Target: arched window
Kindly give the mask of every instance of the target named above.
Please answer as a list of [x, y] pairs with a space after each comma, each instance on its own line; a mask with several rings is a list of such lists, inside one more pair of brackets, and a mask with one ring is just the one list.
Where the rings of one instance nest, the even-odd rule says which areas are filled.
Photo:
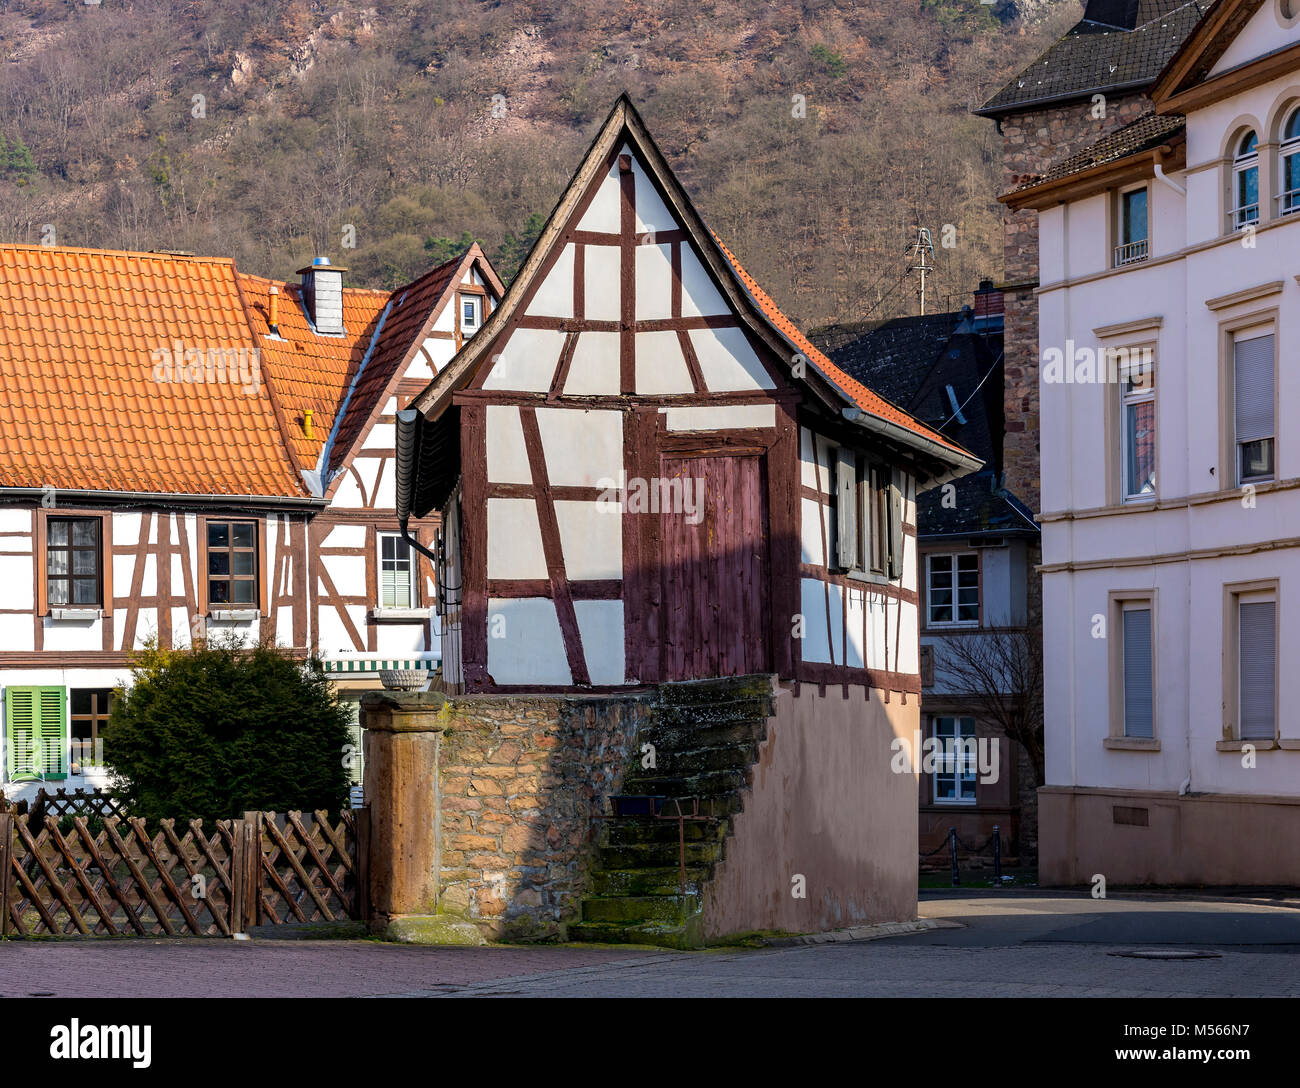
[[1258, 187], [1259, 163], [1257, 134], [1251, 129], [1238, 142], [1233, 161], [1233, 227], [1239, 229], [1259, 221]]
[[1300, 211], [1300, 105], [1292, 110], [1282, 129], [1281, 136], [1279, 179], [1280, 177], [1279, 211], [1282, 216]]

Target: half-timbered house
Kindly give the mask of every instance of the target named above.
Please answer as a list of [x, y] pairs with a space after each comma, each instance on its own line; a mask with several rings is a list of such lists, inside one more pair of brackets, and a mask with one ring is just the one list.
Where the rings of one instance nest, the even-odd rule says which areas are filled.
[[[397, 533], [392, 466], [394, 413], [478, 330], [502, 289], [478, 247], [392, 292], [343, 288], [343, 269], [319, 257], [294, 285], [241, 274], [230, 259], [35, 246], [0, 245], [0, 692], [4, 701], [2, 773], [8, 797], [31, 793], [39, 784], [94, 785], [102, 781], [98, 742], [114, 688], [128, 679], [130, 654], [151, 639], [169, 649], [221, 632], [321, 653], [346, 694], [377, 683], [377, 669], [413, 663], [432, 668], [440, 653], [431, 615], [432, 571]], [[431, 540], [436, 520], [411, 527]]]
[[[825, 865], [847, 917], [910, 917], [915, 905], [915, 779], [890, 772], [891, 742], [919, 728], [916, 493], [979, 467], [979, 459], [852, 379], [809, 342], [704, 223], [625, 96], [602, 126], [521, 270], [482, 330], [398, 417], [398, 518], [442, 512], [444, 577], [462, 587], [460, 640], [444, 644], [444, 675], [470, 693], [611, 692], [653, 684], [757, 674], [775, 677], [781, 692], [764, 759], [775, 759], [764, 795], [744, 802], [751, 833], [728, 841], [735, 914], [715, 924], [725, 930], [771, 894], [745, 887], [754, 865]], [[776, 905], [763, 924], [802, 925]]]

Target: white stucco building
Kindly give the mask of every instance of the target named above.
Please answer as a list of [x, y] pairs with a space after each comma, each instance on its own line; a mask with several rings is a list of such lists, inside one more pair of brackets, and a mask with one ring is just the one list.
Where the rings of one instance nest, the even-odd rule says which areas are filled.
[[1291, 422], [1300, 417], [1300, 8], [1295, 0], [1218, 0], [1150, 88], [1154, 110], [1003, 197], [1010, 206], [1039, 210], [1041, 462], [1047, 782], [1039, 798], [1042, 882], [1081, 884], [1100, 874], [1113, 883], [1295, 884], [1300, 875], [1300, 673], [1286, 667], [1300, 648], [1300, 440]]

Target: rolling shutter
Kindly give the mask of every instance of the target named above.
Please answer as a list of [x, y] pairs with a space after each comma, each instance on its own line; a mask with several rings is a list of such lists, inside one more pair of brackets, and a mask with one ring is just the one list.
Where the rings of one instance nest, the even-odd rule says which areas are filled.
[[890, 579], [901, 578], [903, 570], [903, 472], [897, 468], [891, 468], [889, 478], [888, 511], [889, 550], [888, 555], [888, 575]]
[[1238, 443], [1255, 441], [1274, 437], [1274, 339], [1271, 335], [1235, 341], [1235, 403], [1234, 410], [1235, 436]]
[[1153, 738], [1153, 685], [1151, 612], [1149, 608], [1124, 609], [1122, 616], [1123, 660], [1124, 735], [1128, 737]]
[[856, 565], [857, 526], [856, 507], [856, 455], [850, 450], [841, 447], [837, 451], [836, 480], [837, 502], [836, 512], [837, 522], [837, 549], [836, 562], [841, 569], [852, 570]]
[[8, 686], [5, 692], [5, 741], [9, 777], [15, 781], [39, 778], [60, 779], [66, 778], [67, 722], [67, 704], [66, 689], [62, 687], [26, 687]]
[[1241, 601], [1238, 606], [1239, 652], [1238, 685], [1239, 689], [1240, 723], [1239, 735], [1241, 739], [1272, 739], [1275, 735], [1276, 650], [1275, 633], [1275, 601]]

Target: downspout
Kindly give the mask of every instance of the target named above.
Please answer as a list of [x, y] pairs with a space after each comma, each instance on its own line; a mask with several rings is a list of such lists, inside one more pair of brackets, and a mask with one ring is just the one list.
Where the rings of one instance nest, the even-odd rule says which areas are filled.
[[416, 409], [408, 408], [398, 411], [396, 418], [396, 509], [401, 536], [413, 548], [428, 558], [437, 570], [438, 557], [410, 534], [408, 526], [411, 510], [412, 476], [414, 468], [416, 445], [416, 430], [419, 414]]
[[1163, 149], [1157, 149], [1153, 160], [1154, 170], [1154, 176], [1162, 182], [1184, 197], [1187, 196], [1185, 187], [1175, 182], [1164, 173], [1162, 164], [1164, 155]]

